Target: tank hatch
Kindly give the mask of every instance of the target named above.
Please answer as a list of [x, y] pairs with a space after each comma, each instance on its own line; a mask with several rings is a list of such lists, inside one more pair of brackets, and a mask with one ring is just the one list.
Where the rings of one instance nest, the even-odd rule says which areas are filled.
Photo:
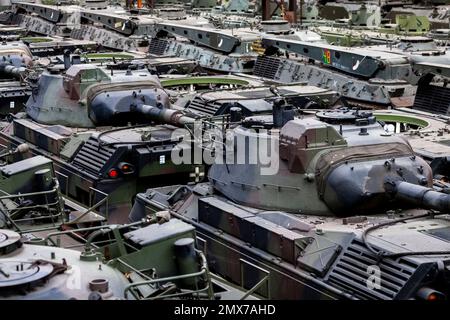
[[[13, 231], [7, 230], [0, 230], [0, 255], [5, 255], [10, 253], [14, 251], [22, 246], [21, 238], [19, 234]], [[3, 272], [0, 272], [0, 280], [2, 276], [3, 277], [4, 277]], [[1, 282], [0, 285], [1, 287]]]
[[50, 275], [53, 271], [53, 266], [49, 264], [45, 264], [41, 265], [31, 262], [6, 260], [0, 262], [0, 288], [10, 288], [23, 285], [32, 285], [37, 282], [39, 282]]
[[316, 117], [322, 121], [331, 124], [346, 124], [363, 125], [367, 125], [375, 123], [376, 119], [371, 112], [344, 108], [345, 109], [328, 110], [316, 112]]
[[30, 290], [45, 283], [49, 278], [66, 270], [68, 266], [55, 264], [42, 260], [31, 261], [15, 260], [4, 260], [0, 262], [0, 295], [8, 295], [15, 292], [22, 292]]

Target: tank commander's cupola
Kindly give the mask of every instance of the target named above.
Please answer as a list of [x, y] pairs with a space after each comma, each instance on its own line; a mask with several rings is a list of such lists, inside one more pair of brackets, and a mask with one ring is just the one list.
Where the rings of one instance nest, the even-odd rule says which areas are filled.
[[319, 120], [329, 124], [339, 125], [340, 124], [353, 124], [359, 126], [369, 125], [376, 123], [376, 119], [372, 112], [359, 110], [355, 110], [346, 108], [341, 109], [320, 111], [316, 113], [316, 116]]

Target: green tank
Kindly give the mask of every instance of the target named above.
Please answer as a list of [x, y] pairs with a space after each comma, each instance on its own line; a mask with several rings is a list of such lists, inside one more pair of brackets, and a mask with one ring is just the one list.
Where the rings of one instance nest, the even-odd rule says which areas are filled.
[[108, 225], [78, 229], [77, 232], [90, 232], [90, 236], [85, 239], [86, 245], [81, 242], [73, 244], [73, 239], [69, 249], [56, 245], [61, 238], [76, 235], [71, 231], [49, 232], [40, 243], [34, 238], [27, 239], [12, 230], [0, 229], [0, 299], [5, 300], [144, 300], [169, 299], [223, 300], [234, 299], [256, 299], [251, 294], [234, 286], [217, 276], [213, 278], [207, 267], [205, 255], [196, 248], [196, 238], [193, 226], [176, 219], [159, 223], [141, 222], [129, 225]]
[[[104, 218], [95, 212], [95, 206], [88, 208], [80, 205], [64, 196], [51, 160], [42, 156], [36, 156], [23, 160], [0, 163], [0, 299], [51, 300], [110, 300], [197, 299], [256, 299], [251, 294], [232, 285], [219, 277], [211, 275], [208, 269], [205, 255], [199, 250], [194, 227], [177, 219], [171, 219], [167, 213], [146, 218], [136, 223], [125, 225], [107, 225]], [[4, 150], [0, 155], [2, 161], [28, 151], [29, 146], [24, 144], [12, 150]]]

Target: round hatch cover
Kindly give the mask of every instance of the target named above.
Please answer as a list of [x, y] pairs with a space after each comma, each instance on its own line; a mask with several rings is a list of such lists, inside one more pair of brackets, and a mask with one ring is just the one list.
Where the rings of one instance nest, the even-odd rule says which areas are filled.
[[370, 111], [355, 110], [343, 108], [342, 109], [338, 109], [322, 111], [317, 112], [316, 115], [320, 120], [332, 124], [352, 124], [360, 120], [372, 118], [374, 117]]
[[13, 287], [26, 285], [28, 288], [34, 285], [40, 284], [42, 280], [46, 279], [50, 275], [51, 275], [54, 269], [53, 265], [48, 263], [44, 264], [39, 264], [34, 262], [16, 261], [9, 260], [0, 261], [0, 289], [11, 288]]
[[19, 234], [13, 231], [9, 230], [0, 230], [0, 255], [7, 254], [13, 251], [22, 246], [21, 237]]

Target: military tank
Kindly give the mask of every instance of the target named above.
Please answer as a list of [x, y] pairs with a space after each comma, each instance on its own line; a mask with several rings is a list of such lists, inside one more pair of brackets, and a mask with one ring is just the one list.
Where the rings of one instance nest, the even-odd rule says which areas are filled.
[[[385, 23], [370, 27], [363, 24], [359, 26], [350, 26], [346, 24], [335, 24], [331, 26], [323, 25], [310, 27], [320, 34], [328, 43], [343, 46], [360, 46], [380, 44], [394, 44], [398, 42], [405, 36], [422, 36], [426, 35], [430, 36], [429, 29], [429, 22], [426, 17], [410, 15], [397, 15], [394, 23]], [[439, 38], [437, 35], [432, 37]]]
[[[12, 230], [0, 229], [0, 299], [7, 300], [143, 300], [168, 299], [256, 299], [252, 295], [231, 285], [219, 277], [212, 278], [207, 266], [204, 254], [195, 248], [196, 239], [193, 226], [176, 219], [167, 222], [155, 223], [141, 222], [130, 225], [120, 226], [107, 225], [94, 228], [84, 228], [77, 231], [91, 231], [85, 245], [79, 244], [80, 251], [72, 244], [72, 249], [56, 246], [58, 238], [69, 235], [67, 231], [49, 233], [44, 239], [31, 238], [27, 239]], [[106, 241], [100, 236], [109, 236]]]
[[2, 41], [0, 45], [0, 86], [1, 90], [0, 97], [0, 116], [4, 116], [10, 113], [15, 113], [21, 111], [23, 107], [23, 103], [28, 99], [31, 93], [31, 89], [27, 84], [22, 81], [25, 76], [28, 69], [32, 66], [33, 60], [32, 54], [27, 46], [21, 42], [13, 41]]
[[[375, 45], [368, 47], [348, 48], [332, 45], [265, 36], [262, 41], [263, 45], [266, 49], [265, 55], [258, 57], [255, 65], [254, 74], [281, 83], [286, 83], [294, 81], [307, 81], [308, 84], [336, 90], [352, 104], [361, 107], [368, 107], [375, 108], [384, 106], [403, 107], [411, 107], [414, 101], [414, 97], [420, 77], [414, 70], [413, 65], [423, 63], [447, 65], [450, 57], [445, 50], [436, 46], [432, 39], [424, 37], [401, 37], [396, 44]], [[279, 58], [279, 48], [286, 54], [286, 58]], [[305, 57], [304, 61], [299, 57]], [[338, 72], [332, 72], [330, 68]]]
[[[135, 221], [146, 215], [147, 210], [169, 210], [172, 216], [194, 225], [199, 235], [207, 241], [204, 247], [208, 257], [210, 269], [245, 288], [260, 283], [257, 294], [274, 299], [418, 299], [430, 300], [445, 299], [449, 293], [449, 270], [450, 249], [448, 241], [450, 199], [447, 193], [433, 189], [433, 173], [428, 163], [416, 154], [405, 139], [384, 129], [384, 123], [380, 123], [371, 113], [346, 109], [308, 113], [295, 117], [290, 106], [281, 103], [274, 109], [273, 116], [256, 116], [245, 118], [225, 136], [223, 157], [218, 156], [208, 172], [209, 182], [190, 186], [177, 185], [170, 187], [150, 189], [138, 195], [129, 220]], [[270, 161], [254, 160], [254, 153], [261, 152], [271, 154]], [[233, 154], [234, 149], [245, 150], [245, 157], [239, 159], [244, 153]]]
[[213, 72], [218, 73], [251, 73], [257, 56], [257, 54], [252, 48], [252, 44], [260, 39], [259, 33], [251, 30], [244, 30], [240, 29], [234, 30], [216, 29], [205, 26], [189, 25], [185, 23], [173, 22], [158, 22], [155, 27], [155, 35], [150, 41], [148, 52], [152, 56], [175, 56], [184, 58], [197, 60], [200, 66]]
[[[207, 268], [205, 256], [197, 249], [194, 227], [177, 219], [169, 219], [167, 214], [152, 215], [136, 223], [125, 225], [105, 225], [105, 218], [95, 212], [95, 206], [87, 208], [68, 199], [59, 185], [51, 160], [42, 156], [36, 156], [21, 161], [0, 164], [0, 299], [60, 300], [69, 299], [109, 300], [124, 299], [256, 299], [251, 294], [236, 287], [217, 276], [213, 277]], [[10, 158], [20, 153], [27, 152], [28, 146], [24, 144], [13, 150], [5, 150], [0, 155], [0, 159]]]
[[[37, 82], [33, 84], [33, 93], [26, 105], [26, 114], [16, 115], [10, 124], [5, 126], [1, 134], [4, 145], [14, 148], [25, 142], [30, 145], [30, 155], [44, 155], [51, 158], [57, 171], [61, 173], [60, 184], [70, 197], [88, 206], [101, 202], [99, 209], [110, 222], [124, 222], [132, 205], [133, 198], [137, 192], [145, 190], [149, 184], [163, 185], [172, 178], [187, 182], [193, 179], [198, 179], [203, 170], [203, 164], [174, 166], [170, 158], [171, 148], [176, 144], [178, 137], [172, 134], [177, 127], [169, 124], [177, 123], [171, 118], [177, 118], [178, 111], [166, 109], [170, 106], [167, 94], [161, 86], [157, 77], [150, 74], [147, 69], [133, 71], [129, 70], [105, 72], [102, 67], [89, 64], [72, 64], [66, 59], [67, 70], [53, 69], [41, 74]], [[167, 125], [157, 125], [147, 115], [144, 106], [155, 109], [156, 113], [170, 113], [171, 117], [160, 117], [156, 120]]]
[[[149, 36], [155, 35], [155, 24], [165, 19], [179, 19], [180, 14], [159, 17], [158, 15], [149, 14], [148, 10], [139, 9], [129, 10], [116, 5], [103, 6], [107, 3], [100, 1], [95, 1], [82, 7], [77, 5], [63, 6], [47, 5], [39, 3], [21, 2], [14, 2], [12, 9], [0, 15], [0, 23], [19, 25], [35, 35], [70, 37], [75, 40], [93, 42], [102, 47], [133, 52], [143, 52], [147, 49]], [[198, 25], [202, 23], [207, 24], [207, 20], [200, 17], [187, 17], [183, 14], [184, 23]]]
[[29, 244], [23, 244], [19, 234], [9, 230], [0, 230], [0, 246], [1, 250], [0, 261], [0, 299], [22, 299], [42, 300], [51, 299], [56, 300], [81, 299], [86, 300], [97, 299], [119, 299], [123, 297], [123, 291], [128, 283], [125, 277], [117, 270], [100, 262], [94, 261], [87, 262], [79, 260], [79, 251]]

